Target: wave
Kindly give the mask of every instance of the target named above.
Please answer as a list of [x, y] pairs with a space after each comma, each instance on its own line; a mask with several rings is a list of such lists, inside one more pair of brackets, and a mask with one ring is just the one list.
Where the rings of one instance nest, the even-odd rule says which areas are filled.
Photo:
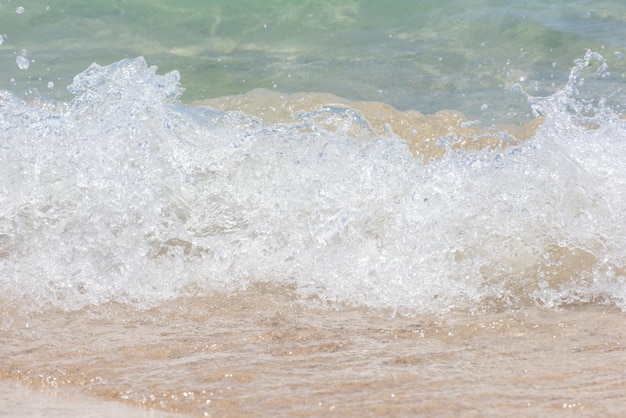
[[582, 95], [584, 74], [601, 77], [607, 62], [598, 54], [589, 51], [573, 68], [566, 86], [550, 97], [526, 97], [537, 118], [523, 126], [485, 126], [451, 110], [425, 116], [416, 111], [400, 112], [383, 103], [351, 102], [332, 95], [313, 93], [283, 95], [260, 90], [184, 106], [178, 101], [183, 91], [176, 71], [161, 76], [140, 57], [102, 66], [94, 64], [76, 77], [69, 90], [75, 97], [70, 103], [39, 99], [26, 103], [7, 91], [0, 93], [0, 171], [0, 285], [5, 303], [16, 301], [24, 310], [54, 307], [71, 310], [112, 301], [146, 308], [180, 296], [234, 291], [261, 281], [293, 287], [304, 301], [338, 302], [413, 312], [442, 312], [458, 309], [510, 308], [524, 303], [554, 307], [574, 303], [607, 303], [626, 310], [626, 227], [621, 219], [626, 207], [625, 187], [626, 121], [608, 107], [604, 98]]

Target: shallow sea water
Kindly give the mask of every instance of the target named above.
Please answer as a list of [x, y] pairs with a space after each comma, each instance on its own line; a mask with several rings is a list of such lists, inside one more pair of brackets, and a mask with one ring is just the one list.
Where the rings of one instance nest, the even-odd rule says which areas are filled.
[[[102, 406], [100, 399], [121, 402], [141, 408], [131, 416], [167, 416], [154, 411], [176, 412], [189, 416], [317, 416], [321, 415], [408, 416], [422, 415], [435, 416], [530, 416], [545, 415], [620, 416], [624, 414], [623, 395], [626, 385], [626, 375], [621, 365], [625, 360], [626, 331], [623, 312], [591, 305], [555, 310], [530, 307], [489, 314], [456, 313], [444, 316], [391, 317], [389, 313], [357, 307], [315, 309], [300, 307], [292, 290], [258, 285], [246, 291], [222, 296], [176, 300], [149, 311], [138, 311], [111, 304], [70, 313], [51, 313], [32, 317], [4, 333], [2, 375], [49, 394], [50, 400], [25, 392], [6, 392], [0, 403], [6, 416], [31, 416], [32, 407], [22, 408], [18, 401], [57, 402], [69, 409], [49, 409], [46, 416], [83, 416], [87, 413], [124, 411], [121, 406]], [[85, 395], [95, 398], [90, 404]]]
[[7, 1], [0, 9], [0, 416], [490, 416], [623, 416], [626, 385], [626, 227], [622, 217], [626, 210], [625, 25], [626, 9], [622, 1], [421, 1], [303, 1], [99, 1]]

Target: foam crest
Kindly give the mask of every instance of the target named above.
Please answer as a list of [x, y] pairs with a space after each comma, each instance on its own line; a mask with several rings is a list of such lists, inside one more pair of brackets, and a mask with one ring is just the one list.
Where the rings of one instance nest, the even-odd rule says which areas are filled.
[[[150, 138], [171, 130], [166, 99], [178, 93], [178, 77], [176, 73], [159, 76], [140, 59], [122, 61], [107, 67], [92, 66], [76, 78], [70, 89], [77, 96], [71, 104], [37, 102], [27, 105], [5, 91], [3, 98], [3, 177], [3, 275], [8, 290], [37, 300], [44, 305], [50, 302], [70, 309], [84, 305], [132, 295], [139, 295], [153, 285], [142, 283], [143, 271], [151, 265], [145, 258], [147, 250], [144, 223], [150, 225], [159, 214], [159, 181], [154, 176], [161, 160], [151, 147]], [[152, 146], [159, 147], [158, 140]]]
[[[400, 112], [381, 103], [354, 103], [332, 96], [310, 94], [283, 96], [260, 91], [189, 107], [175, 101], [181, 92], [177, 72], [160, 76], [140, 58], [102, 67], [95, 65], [76, 77], [70, 89], [76, 96], [72, 103], [22, 102], [10, 93], [2, 93], [1, 133], [0, 263], [2, 291], [10, 298], [32, 300], [33, 310], [52, 305], [67, 309], [113, 301], [144, 307], [186, 294], [228, 292], [260, 281], [292, 286], [304, 298], [417, 312], [510, 307], [522, 303], [556, 306], [565, 303], [604, 302], [626, 308], [625, 259], [626, 233], [620, 218], [626, 209], [624, 194], [625, 121], [594, 103], [593, 124], [580, 122], [576, 94], [570, 85], [549, 99], [528, 98], [541, 118], [526, 127], [484, 128], [453, 111], [424, 116], [417, 112]], [[583, 73], [587, 59], [598, 59], [593, 54], [575, 65]], [[576, 115], [572, 121], [558, 115]]]
[[126, 59], [103, 67], [94, 63], [86, 70], [74, 77], [73, 83], [67, 89], [76, 96], [73, 103], [98, 103], [115, 98], [128, 101], [141, 100], [151, 101], [157, 99], [178, 99], [183, 91], [179, 86], [180, 75], [176, 70], [164, 75], [156, 75], [157, 66], [148, 67], [143, 56], [133, 59]]

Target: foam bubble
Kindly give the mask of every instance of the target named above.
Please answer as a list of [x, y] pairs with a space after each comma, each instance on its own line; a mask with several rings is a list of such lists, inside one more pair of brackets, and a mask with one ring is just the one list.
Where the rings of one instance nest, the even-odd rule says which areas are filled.
[[19, 68], [23, 70], [28, 69], [30, 65], [30, 59], [29, 61], [26, 57], [20, 56], [19, 55], [16, 59], [16, 63], [18, 67]]

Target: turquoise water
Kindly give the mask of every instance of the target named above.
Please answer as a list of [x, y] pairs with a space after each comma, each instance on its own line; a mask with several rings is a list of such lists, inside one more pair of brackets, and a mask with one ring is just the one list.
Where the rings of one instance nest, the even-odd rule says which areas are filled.
[[[504, 1], [446, 2], [263, 2], [120, 1], [10, 2], [0, 5], [0, 69], [0, 291], [8, 302], [26, 300], [23, 309], [44, 309], [50, 305], [69, 310], [113, 301], [148, 308], [175, 297], [244, 288], [261, 280], [292, 287], [305, 298], [419, 312], [511, 307], [523, 303], [552, 306], [574, 303], [607, 303], [626, 309], [625, 152], [624, 48], [626, 7], [622, 2], [508, 2]], [[373, 129], [380, 112], [367, 112], [333, 101], [292, 113], [287, 120], [270, 122], [249, 115], [193, 105], [197, 100], [247, 92], [258, 87], [280, 92], [328, 92], [354, 100], [378, 100], [401, 109], [415, 109], [427, 113], [450, 108], [466, 113], [470, 121], [441, 118], [406, 126], [407, 138], [389, 126]], [[496, 129], [493, 146], [480, 148], [484, 136], [459, 132], [467, 127], [535, 120], [542, 124], [526, 141]], [[441, 152], [429, 162], [415, 156], [406, 144], [413, 139]], [[283, 110], [286, 101], [279, 94], [268, 107]], [[444, 134], [425, 134], [443, 125]]]
[[[582, 56], [587, 48], [602, 53], [611, 63], [611, 80], [604, 83], [602, 95], [607, 96], [623, 83], [626, 70], [621, 56], [626, 50], [626, 4], [621, 1], [508, 1], [496, 0], [454, 1], [349, 0], [341, 2], [324, 0], [306, 1], [162, 1], [152, 0], [124, 1], [4, 1], [0, 5], [0, 33], [5, 41], [0, 45], [0, 87], [24, 95], [32, 94], [68, 99], [66, 87], [75, 75], [94, 62], [104, 65], [126, 58], [141, 56], [164, 72], [177, 70], [181, 73], [185, 102], [246, 92], [259, 87], [285, 92], [330, 92], [350, 99], [382, 101], [403, 110], [415, 109], [428, 114], [445, 108], [463, 111], [472, 119], [501, 122], [526, 118], [529, 113], [524, 98], [510, 91], [510, 87], [520, 80], [527, 90], [549, 95], [564, 84], [573, 60]], [[20, 69], [15, 62], [26, 51], [29, 69]], [[621, 93], [612, 100], [620, 106], [624, 99]]]

